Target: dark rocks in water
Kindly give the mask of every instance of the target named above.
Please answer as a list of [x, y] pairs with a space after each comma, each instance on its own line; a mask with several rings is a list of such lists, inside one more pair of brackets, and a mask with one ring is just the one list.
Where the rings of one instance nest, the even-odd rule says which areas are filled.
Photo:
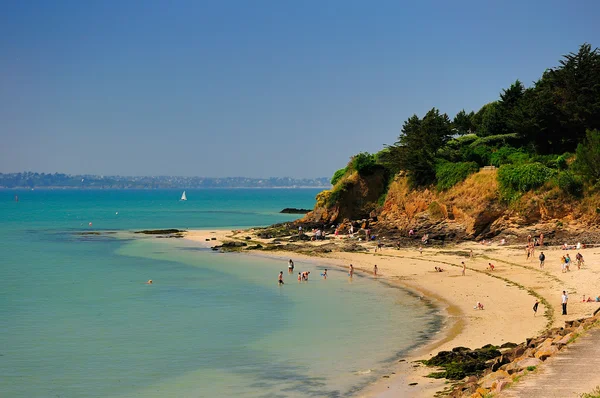
[[210, 241], [210, 239], [208, 238], [206, 238], [205, 241]]
[[236, 241], [229, 241], [227, 242], [222, 243], [221, 247], [227, 248], [246, 247], [248, 243]]
[[171, 229], [159, 229], [157, 230], [146, 230], [138, 231], [134, 232], [137, 234], [156, 235], [181, 234], [179, 233], [182, 233], [186, 232], [185, 230]]
[[214, 240], [212, 241], [216, 240], [216, 237], [212, 237], [212, 238], [209, 239], [212, 240]]
[[508, 342], [503, 344], [499, 347], [502, 349], [507, 348], [514, 348], [518, 346], [518, 344], [510, 342]]
[[89, 232], [81, 232], [75, 234], [77, 235], [101, 235], [101, 232], [91, 231], [87, 231]]
[[260, 250], [264, 247], [260, 244], [257, 244], [253, 246], [249, 246], [245, 249], [248, 250]]
[[[487, 362], [501, 356], [501, 352], [494, 345], [487, 345], [481, 348], [473, 350], [465, 349], [465, 347], [457, 347], [456, 350], [448, 351], [441, 351], [435, 356], [428, 360], [424, 361], [425, 365], [445, 368], [443, 375], [437, 373], [435, 377], [443, 377], [454, 380], [462, 379], [467, 376], [479, 374], [483, 371], [488, 368]], [[497, 362], [500, 363], [504, 362], [504, 359]]]
[[308, 209], [292, 208], [284, 208], [284, 209], [280, 211], [280, 213], [289, 214], [306, 214], [310, 212], [312, 210]]
[[297, 235], [293, 235], [289, 238], [289, 242], [306, 241], [310, 241], [311, 239], [311, 237], [305, 234], [299, 234]]
[[242, 247], [244, 247], [248, 246], [247, 243], [238, 241], [230, 241], [222, 243], [222, 245], [212, 247], [211, 249], [215, 251], [217, 250], [228, 251], [236, 251], [241, 250]]

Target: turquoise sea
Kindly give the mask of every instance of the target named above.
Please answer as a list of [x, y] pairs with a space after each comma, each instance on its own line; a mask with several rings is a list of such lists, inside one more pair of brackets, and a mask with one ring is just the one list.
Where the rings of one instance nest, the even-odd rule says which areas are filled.
[[[317, 263], [296, 261], [297, 270], [309, 270], [314, 277], [308, 282], [300, 284], [286, 272], [286, 261], [239, 254], [220, 254], [183, 239], [133, 238], [127, 231], [155, 228], [217, 229], [265, 225], [295, 219], [277, 212], [285, 207], [313, 207], [316, 189], [238, 189], [234, 190], [187, 190], [187, 202], [178, 201], [182, 191], [161, 190], [115, 191], [42, 190], [28, 191], [0, 190], [0, 362], [0, 397], [337, 397], [357, 395], [362, 387], [380, 378], [408, 350], [423, 342], [439, 327], [440, 318], [435, 311], [410, 293], [359, 274], [350, 281], [345, 271], [330, 269], [327, 281], [318, 276], [324, 267]], [[96, 236], [77, 234], [84, 231], [115, 231], [119, 233]], [[277, 274], [284, 269], [285, 286], [277, 286]], [[143, 283], [153, 278], [153, 286]]]

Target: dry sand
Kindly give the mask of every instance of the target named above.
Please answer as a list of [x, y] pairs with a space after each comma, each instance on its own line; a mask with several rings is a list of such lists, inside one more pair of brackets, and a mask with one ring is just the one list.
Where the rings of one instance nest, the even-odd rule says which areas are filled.
[[[477, 348], [487, 344], [500, 345], [507, 342], [519, 343], [538, 334], [548, 327], [563, 326], [565, 321], [590, 316], [600, 303], [582, 303], [582, 294], [600, 296], [600, 248], [587, 248], [580, 250], [586, 263], [579, 271], [574, 263], [576, 250], [565, 251], [558, 248], [545, 248], [546, 261], [544, 269], [540, 269], [537, 249], [533, 259], [526, 260], [525, 244], [505, 246], [468, 243], [437, 249], [424, 248], [422, 255], [417, 249], [396, 249], [388, 248], [375, 252], [375, 243], [359, 242], [369, 249], [369, 253], [355, 253], [335, 252], [319, 255], [319, 261], [325, 261], [332, 266], [346, 267], [352, 263], [357, 273], [372, 273], [373, 265], [378, 265], [380, 279], [395, 282], [416, 292], [439, 306], [446, 315], [446, 322], [440, 333], [432, 337], [431, 342], [413, 353], [407, 361], [400, 364], [393, 374], [365, 390], [361, 396], [368, 397], [417, 396], [430, 397], [444, 387], [444, 381], [422, 377], [432, 369], [410, 363], [417, 359], [427, 359], [441, 350], [449, 350], [457, 346]], [[210, 246], [229, 240], [242, 239], [250, 235], [253, 242], [269, 243], [270, 239], [259, 239], [251, 231], [189, 231], [185, 238]], [[309, 259], [314, 257], [291, 252], [260, 252], [253, 254], [298, 259]], [[562, 273], [560, 257], [567, 252], [572, 259], [571, 272]], [[561, 296], [563, 289], [569, 293], [568, 316], [561, 315]], [[532, 309], [537, 297], [541, 301], [536, 317]], [[478, 301], [484, 305], [484, 310], [473, 309]], [[318, 246], [332, 241], [303, 243]], [[434, 266], [441, 266], [445, 272], [435, 272]], [[462, 260], [466, 265], [466, 275], [462, 275]], [[490, 262], [496, 266], [493, 272], [487, 269]], [[473, 258], [469, 257], [469, 250], [473, 250]], [[335, 241], [352, 238], [342, 237]], [[415, 387], [408, 383], [418, 383]]]

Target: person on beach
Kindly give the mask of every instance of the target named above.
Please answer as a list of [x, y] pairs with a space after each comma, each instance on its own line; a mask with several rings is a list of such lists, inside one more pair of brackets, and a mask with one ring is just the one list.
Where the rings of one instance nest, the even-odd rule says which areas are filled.
[[279, 285], [283, 285], [284, 284], [283, 277], [283, 271], [280, 271], [278, 278], [278, 283]]
[[473, 255], [473, 250], [471, 249], [469, 253], [469, 258], [472, 259], [473, 259], [474, 253]]
[[477, 302], [476, 306], [473, 308], [479, 310], [483, 310], [484, 308], [483, 304], [481, 302]]
[[543, 269], [544, 268], [545, 256], [543, 252], [540, 252], [539, 258], [540, 262], [540, 269]]
[[466, 270], [466, 266], [464, 262], [461, 262], [462, 266], [462, 276], [465, 276]]
[[494, 271], [495, 267], [492, 263], [488, 263], [488, 267], [490, 271]]
[[418, 248], [420, 255], [422, 255], [423, 251], [423, 250], [422, 246], [419, 246], [419, 250]]
[[376, 264], [375, 264], [373, 268], [373, 275], [376, 276], [377, 276], [378, 270], [378, 268]]
[[536, 299], [536, 300], [533, 307], [534, 315], [535, 316], [536, 316], [539, 304], [539, 300]]
[[442, 272], [444, 271], [441, 267], [435, 266], [434, 269], [438, 272]]
[[327, 269], [325, 269], [323, 273], [321, 274], [325, 280], [326, 278], [327, 280]]
[[539, 245], [542, 246], [543, 246], [544, 234], [542, 233], [540, 233], [539, 238]]
[[302, 235], [302, 226], [299, 226], [298, 229], [298, 235]]
[[566, 292], [564, 290], [561, 298], [562, 306], [562, 315], [567, 315], [567, 310], [568, 296]]
[[349, 267], [349, 275], [351, 279], [353, 277], [354, 269], [352, 264], [350, 264]]
[[570, 272], [570, 264], [571, 260], [569, 255], [567, 252], [567, 255], [565, 257], [565, 267], [567, 272]]
[[576, 261], [578, 269], [580, 269], [583, 264], [584, 264], [584, 260], [582, 254], [578, 252], [576, 255]]

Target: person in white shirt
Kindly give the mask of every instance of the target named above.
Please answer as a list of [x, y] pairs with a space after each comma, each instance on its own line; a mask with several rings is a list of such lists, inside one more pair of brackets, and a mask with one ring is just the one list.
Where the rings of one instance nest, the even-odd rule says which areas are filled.
[[562, 315], [567, 315], [567, 308], [568, 296], [566, 292], [567, 291], [563, 291], [562, 298]]

